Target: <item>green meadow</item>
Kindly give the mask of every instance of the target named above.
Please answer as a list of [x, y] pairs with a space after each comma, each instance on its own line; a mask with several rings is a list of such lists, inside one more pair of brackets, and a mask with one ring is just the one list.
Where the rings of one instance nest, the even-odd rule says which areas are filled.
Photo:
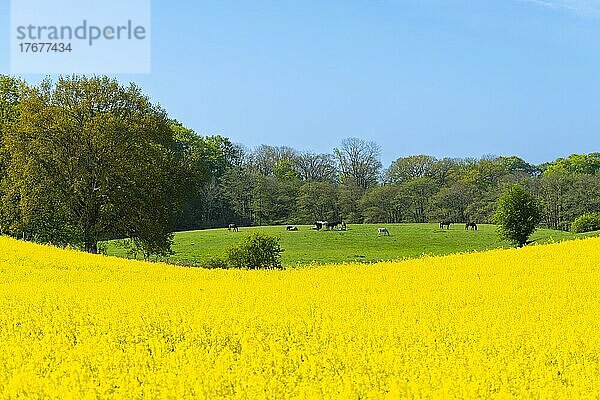
[[[199, 263], [206, 258], [223, 256], [229, 247], [239, 243], [246, 237], [256, 232], [277, 236], [283, 249], [282, 261], [285, 266], [316, 263], [373, 262], [383, 260], [392, 260], [430, 255], [441, 255], [460, 252], [479, 251], [510, 246], [509, 242], [499, 241], [495, 226], [482, 224], [477, 231], [466, 231], [463, 224], [453, 224], [449, 229], [440, 229], [438, 224], [365, 224], [349, 226], [347, 231], [317, 231], [309, 230], [309, 226], [298, 226], [299, 231], [286, 231], [285, 226], [251, 227], [241, 227], [239, 232], [229, 231], [225, 228], [182, 232], [176, 233], [172, 248], [174, 252], [171, 261], [194, 263]], [[534, 243], [545, 243], [573, 239], [581, 236], [565, 232], [546, 229], [538, 229], [531, 238]], [[129, 258], [128, 250], [122, 246], [122, 241], [106, 242], [106, 254]], [[380, 225], [388, 228], [391, 236], [378, 236], [377, 229]]]

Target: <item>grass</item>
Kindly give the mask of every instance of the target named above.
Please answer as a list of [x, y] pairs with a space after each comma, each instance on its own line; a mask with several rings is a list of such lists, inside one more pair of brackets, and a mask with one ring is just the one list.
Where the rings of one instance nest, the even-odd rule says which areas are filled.
[[[465, 231], [463, 224], [453, 224], [449, 230], [439, 228], [438, 224], [385, 224], [392, 235], [377, 237], [377, 228], [385, 225], [350, 225], [348, 231], [311, 231], [308, 226], [298, 226], [299, 231], [286, 231], [284, 226], [255, 227], [241, 228], [239, 232], [231, 232], [226, 229], [216, 229], [175, 233], [172, 261], [180, 261], [197, 263], [207, 258], [223, 256], [227, 248], [240, 242], [255, 231], [279, 237], [283, 249], [282, 262], [287, 266], [302, 264], [319, 263], [374, 262], [382, 260], [393, 260], [416, 257], [426, 254], [437, 255], [511, 247], [509, 243], [499, 240], [494, 225], [480, 225], [478, 231]], [[588, 235], [576, 235], [566, 232], [543, 229], [538, 229], [531, 238], [536, 243], [546, 243], [572, 239]], [[106, 248], [108, 254], [127, 258], [127, 250], [120, 246], [118, 241], [108, 242]]]

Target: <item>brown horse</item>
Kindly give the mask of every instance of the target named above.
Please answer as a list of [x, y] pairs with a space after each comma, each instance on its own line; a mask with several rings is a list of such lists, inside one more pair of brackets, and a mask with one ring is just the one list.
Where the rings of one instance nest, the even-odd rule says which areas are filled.
[[448, 230], [449, 229], [451, 224], [451, 221], [441, 221], [440, 224], [440, 229], [444, 229], [444, 226], [446, 226]]
[[335, 222], [328, 222], [325, 224], [325, 228], [328, 230], [330, 230], [334, 229], [340, 225], [341, 225], [342, 222], [341, 221], [337, 221]]
[[465, 226], [465, 230], [469, 230], [470, 229], [474, 230], [478, 230], [477, 224], [474, 222], [467, 222]]

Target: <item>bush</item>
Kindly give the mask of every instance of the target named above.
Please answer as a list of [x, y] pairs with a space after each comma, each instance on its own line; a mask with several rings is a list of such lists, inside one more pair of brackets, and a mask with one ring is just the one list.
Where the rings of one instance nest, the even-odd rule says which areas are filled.
[[222, 258], [218, 257], [211, 257], [200, 261], [202, 262], [198, 265], [202, 268], [209, 269], [226, 269], [228, 268], [228, 264], [226, 260]]
[[529, 237], [534, 231], [541, 219], [542, 211], [539, 201], [522, 186], [517, 184], [502, 195], [499, 200], [497, 210], [495, 216], [495, 221], [498, 225], [498, 229], [499, 233], [502, 238], [510, 241], [519, 246], [525, 245]]
[[577, 218], [573, 223], [570, 230], [574, 233], [581, 233], [595, 231], [600, 230], [600, 213], [586, 213]]
[[232, 247], [228, 250], [228, 262], [230, 267], [237, 268], [260, 269], [282, 269], [280, 252], [284, 251], [280, 247], [278, 238], [258, 233], [256, 233], [245, 239], [241, 245]]

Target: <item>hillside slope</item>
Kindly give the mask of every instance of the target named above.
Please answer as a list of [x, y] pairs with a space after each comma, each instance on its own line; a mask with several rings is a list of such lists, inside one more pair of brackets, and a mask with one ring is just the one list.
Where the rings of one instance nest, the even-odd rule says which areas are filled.
[[367, 265], [353, 264], [272, 271], [212, 270], [189, 269], [85, 254], [0, 238], [0, 398], [207, 398], [410, 397], [488, 398], [506, 394], [520, 397], [557, 398], [598, 397], [600, 393], [600, 333], [597, 312], [600, 307], [600, 238], [540, 246]]
[[[407, 257], [414, 258], [424, 254], [437, 255], [444, 255], [458, 252], [491, 250], [496, 248], [511, 247], [510, 243], [500, 240], [494, 225], [480, 224], [478, 231], [466, 231], [463, 224], [452, 224], [450, 229], [440, 229], [439, 224], [406, 224], [364, 224], [350, 225], [348, 231], [311, 231], [308, 226], [299, 226], [299, 231], [286, 231], [284, 226], [242, 227], [239, 232], [229, 232], [225, 228], [194, 231], [180, 232], [175, 234], [173, 249], [175, 253], [170, 259], [189, 262], [198, 262], [211, 257], [222, 257], [230, 246], [235, 245], [251, 234], [257, 232], [279, 237], [283, 249], [282, 262], [287, 266], [315, 263], [321, 264], [359, 262], [375, 262], [383, 260], [397, 260]], [[574, 239], [581, 236], [567, 232], [544, 229], [537, 229], [531, 239], [538, 243]], [[127, 249], [117, 247], [115, 241], [108, 244], [108, 254], [127, 257]], [[385, 226], [391, 231], [391, 236], [378, 236], [377, 231], [379, 226]]]

